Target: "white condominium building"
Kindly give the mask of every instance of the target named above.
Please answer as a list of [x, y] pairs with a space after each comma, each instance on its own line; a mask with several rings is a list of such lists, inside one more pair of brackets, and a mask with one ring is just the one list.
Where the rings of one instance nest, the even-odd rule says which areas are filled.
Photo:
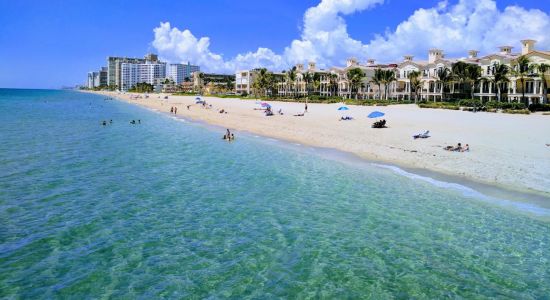
[[184, 82], [186, 79], [189, 80], [191, 79], [191, 75], [193, 72], [200, 71], [200, 67], [195, 65], [191, 65], [189, 62], [186, 64], [169, 64], [168, 66], [167, 73], [167, 77], [173, 80], [178, 85]]
[[148, 83], [153, 85], [157, 83], [158, 79], [162, 79], [166, 78], [166, 63], [146, 61], [145, 63], [122, 63], [121, 66], [121, 73], [120, 71], [121, 83], [120, 90], [127, 91], [138, 83]]
[[235, 92], [238, 94], [244, 94], [242, 93], [250, 94], [251, 92], [252, 84], [254, 80], [255, 71], [253, 70], [247, 71], [249, 70], [244, 70], [242, 71], [237, 71], [235, 74]]
[[100, 85], [100, 72], [90, 72], [88, 73], [87, 82], [87, 88], [92, 89], [95, 87], [99, 87]]

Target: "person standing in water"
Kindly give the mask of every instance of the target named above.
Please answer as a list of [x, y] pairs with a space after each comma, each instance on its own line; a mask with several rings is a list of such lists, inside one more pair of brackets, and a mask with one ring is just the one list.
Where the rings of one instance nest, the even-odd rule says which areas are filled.
[[174, 107], [171, 107], [170, 112], [171, 113], [175, 112], [174, 111]]
[[174, 114], [177, 114], [177, 107], [174, 107]]

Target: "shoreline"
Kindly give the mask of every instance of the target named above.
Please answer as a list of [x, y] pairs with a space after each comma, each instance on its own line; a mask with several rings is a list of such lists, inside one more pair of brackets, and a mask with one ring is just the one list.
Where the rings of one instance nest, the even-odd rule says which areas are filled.
[[[546, 221], [550, 220], [550, 196], [533, 191], [521, 191], [502, 186], [475, 181], [467, 178], [441, 173], [425, 169], [410, 168], [389, 162], [385, 162], [364, 158], [356, 154], [333, 148], [320, 147], [307, 144], [295, 143], [288, 140], [280, 139], [247, 131], [239, 131], [239, 137], [245, 136], [249, 139], [262, 138], [264, 144], [271, 144], [301, 152], [316, 155], [322, 158], [361, 168], [366, 166], [384, 169], [395, 174], [417, 180], [421, 180], [435, 186], [452, 189], [468, 198], [473, 198], [488, 204], [498, 206], [504, 209], [512, 209], [518, 212], [527, 214], [535, 218]], [[188, 124], [195, 124], [213, 130], [222, 132], [226, 129], [218, 125], [179, 115], [175, 116], [157, 109], [140, 105], [136, 105], [147, 110], [173, 119], [182, 120]]]
[[[289, 128], [280, 122], [271, 126], [267, 129], [253, 121], [271, 120], [278, 117], [250, 116], [251, 114], [260, 115], [260, 111], [253, 111], [254, 101], [226, 98], [202, 97], [209, 103], [214, 102], [215, 108], [211, 110], [201, 109], [194, 105], [194, 96], [174, 96], [163, 94], [151, 94], [150, 99], [130, 99], [131, 93], [122, 94], [115, 92], [87, 92], [110, 97], [132, 104], [169, 114], [169, 109], [173, 106], [178, 107], [178, 117], [220, 128], [227, 128], [265, 137], [281, 140], [291, 144], [296, 143], [317, 148], [323, 150], [336, 151], [373, 164], [379, 164], [398, 168], [406, 172], [440, 181], [459, 184], [490, 196], [498, 198], [503, 195], [512, 196], [513, 200], [522, 202], [523, 195], [533, 198], [538, 205], [543, 204], [542, 207], [550, 207], [550, 187], [546, 190], [543, 182], [539, 190], [516, 180], [514, 175], [512, 181], [499, 179], [498, 174], [493, 177], [470, 176], [460, 168], [455, 172], [451, 172], [435, 165], [415, 163], [414, 158], [423, 158], [430, 154], [414, 149], [407, 149], [406, 146], [393, 143], [378, 143], [377, 148], [385, 148], [394, 153], [386, 153], [378, 151], [354, 151], [350, 148], [327, 145], [316, 140], [304, 139], [292, 134], [277, 134], [278, 129], [288, 133]], [[302, 106], [304, 103], [269, 101], [276, 107], [283, 106]], [[449, 152], [438, 149], [444, 155], [453, 155], [459, 159], [471, 153], [463, 153]], [[325, 110], [342, 104], [308, 104], [317, 110], [321, 105]], [[392, 159], [391, 155], [401, 152], [413, 157], [413, 161], [408, 161], [406, 156]], [[463, 114], [467, 112], [429, 110], [431, 114], [459, 113]], [[405, 110], [407, 114], [414, 114], [416, 109], [410, 107], [394, 108], [394, 110]], [[300, 122], [308, 117], [285, 117], [292, 123]], [[380, 129], [375, 133], [393, 130], [391, 115], [387, 116], [391, 127], [387, 129]], [[387, 110], [389, 107], [361, 107], [365, 110]], [[218, 114], [215, 109], [221, 106], [230, 114]], [[546, 170], [545, 178], [550, 181], [550, 172]], [[249, 118], [253, 119], [244, 124], [242, 118]], [[189, 111], [185, 108], [186, 104], [194, 107]], [[232, 122], [233, 115], [237, 115], [239, 119]], [[550, 118], [544, 120], [550, 127]], [[546, 156], [550, 159], [550, 150], [549, 148]], [[242, 111], [243, 105], [249, 111]], [[344, 125], [352, 124], [358, 121], [352, 121]], [[312, 129], [304, 126], [304, 131]], [[354, 112], [356, 107], [349, 105]], [[166, 101], [163, 96], [169, 96]], [[288, 107], [284, 110], [288, 114]], [[495, 180], [486, 180], [492, 177]], [[512, 118], [518, 118], [513, 114]], [[543, 160], [540, 164], [545, 165]]]

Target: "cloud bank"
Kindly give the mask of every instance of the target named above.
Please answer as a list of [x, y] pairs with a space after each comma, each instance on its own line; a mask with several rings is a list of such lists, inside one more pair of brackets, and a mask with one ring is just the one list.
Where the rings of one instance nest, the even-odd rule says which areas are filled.
[[260, 47], [254, 52], [243, 53], [226, 60], [219, 54], [213, 53], [209, 48], [211, 40], [207, 37], [196, 38], [188, 29], [180, 30], [166, 21], [154, 30], [154, 38], [152, 45], [163, 59], [172, 62], [190, 62], [200, 65], [204, 71], [232, 73], [236, 70], [260, 67], [276, 70], [288, 68], [296, 63], [305, 63], [313, 60], [320, 66], [342, 65], [347, 57], [354, 56], [361, 60], [371, 58], [386, 62], [401, 60], [402, 54], [411, 54], [424, 58], [428, 49], [435, 47], [443, 49], [448, 55], [464, 56], [469, 49], [479, 50], [485, 53], [494, 52], [497, 47], [503, 45], [517, 46], [520, 39], [531, 38], [538, 41], [537, 48], [550, 49], [550, 36], [546, 33], [550, 25], [550, 15], [538, 9], [528, 10], [519, 6], [509, 6], [502, 10], [498, 9], [495, 0], [459, 0], [455, 5], [449, 5], [447, 1], [440, 2], [436, 7], [417, 10], [392, 31], [378, 35], [367, 43], [354, 39], [349, 35], [344, 17], [348, 15], [383, 5], [384, 0], [322, 0], [317, 6], [309, 8], [304, 15], [301, 37], [292, 41], [283, 52], [278, 54], [267, 48]]

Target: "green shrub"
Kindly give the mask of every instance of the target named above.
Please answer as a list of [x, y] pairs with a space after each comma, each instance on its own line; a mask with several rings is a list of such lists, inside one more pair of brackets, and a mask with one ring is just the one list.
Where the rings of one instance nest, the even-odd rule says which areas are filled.
[[522, 110], [526, 108], [525, 104], [523, 103], [518, 103], [514, 102], [510, 103], [506, 102], [501, 102], [491, 101], [484, 104], [489, 108], [492, 108], [508, 110]]
[[440, 103], [436, 102], [437, 103], [420, 103], [417, 105], [421, 108], [443, 109], [455, 110], [459, 110], [459, 107], [455, 105], [450, 105], [445, 103], [439, 102]]
[[513, 114], [530, 114], [530, 111], [526, 109], [518, 110], [508, 109], [504, 109], [503, 111], [504, 113]]
[[530, 112], [541, 111], [550, 111], [550, 104], [530, 104], [528, 108]]
[[468, 107], [481, 107], [482, 105], [483, 104], [479, 101], [481, 100], [473, 99], [465, 99], [458, 101], [458, 103], [459, 106]]

